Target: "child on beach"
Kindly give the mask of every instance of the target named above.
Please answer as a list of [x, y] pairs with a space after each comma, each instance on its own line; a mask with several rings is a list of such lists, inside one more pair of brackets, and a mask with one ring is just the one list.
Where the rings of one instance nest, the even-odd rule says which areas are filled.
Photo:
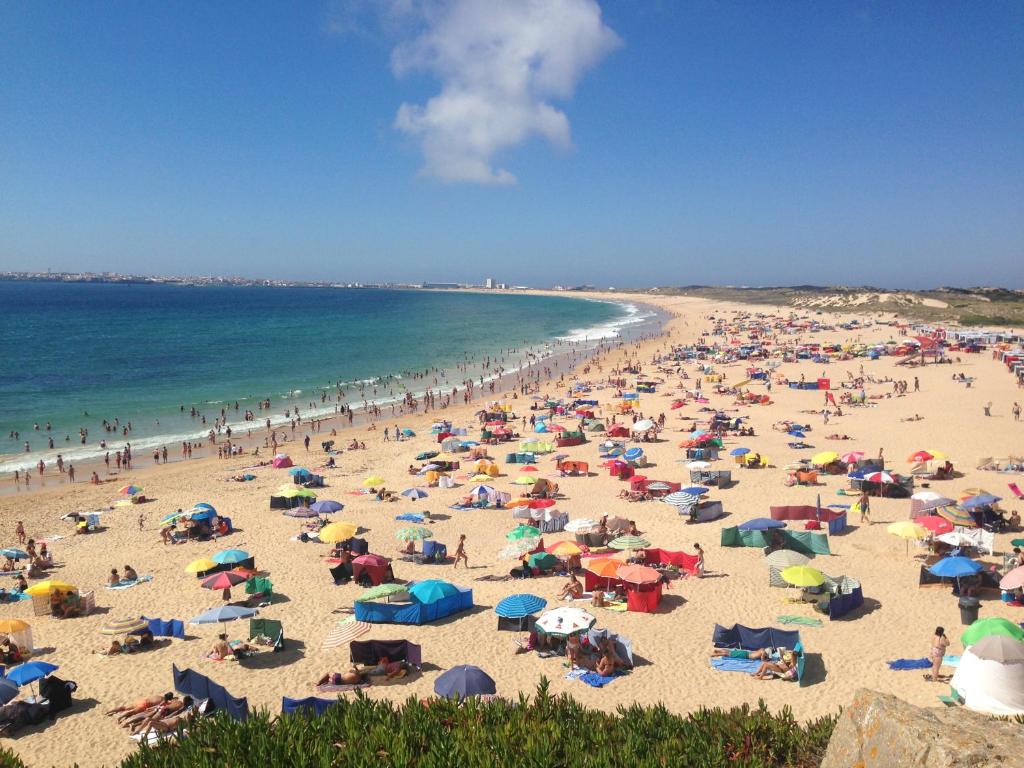
[[465, 534], [460, 534], [458, 545], [455, 554], [455, 560], [453, 568], [457, 568], [460, 560], [464, 562], [467, 569], [468, 567], [468, 557], [465, 551], [464, 544], [466, 538]]

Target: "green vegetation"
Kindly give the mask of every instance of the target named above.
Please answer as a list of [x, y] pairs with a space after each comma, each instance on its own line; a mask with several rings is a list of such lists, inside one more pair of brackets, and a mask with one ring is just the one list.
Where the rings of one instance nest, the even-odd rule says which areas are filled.
[[[803, 725], [787, 709], [772, 715], [760, 701], [756, 708], [704, 709], [683, 718], [660, 706], [620, 708], [616, 714], [587, 709], [569, 695], [550, 696], [547, 681], [542, 681], [535, 697], [485, 702], [470, 700], [461, 705], [446, 700], [434, 701], [427, 708], [414, 698], [400, 704], [358, 696], [341, 701], [319, 717], [296, 715], [275, 717], [261, 710], [242, 723], [220, 715], [191, 725], [188, 738], [141, 749], [123, 762], [121, 768], [262, 768], [294, 766], [387, 768], [405, 766], [468, 768], [597, 768], [663, 766], [753, 768], [811, 768], [819, 766], [837, 718], [831, 715]], [[12, 752], [0, 753], [0, 765], [24, 766]]]

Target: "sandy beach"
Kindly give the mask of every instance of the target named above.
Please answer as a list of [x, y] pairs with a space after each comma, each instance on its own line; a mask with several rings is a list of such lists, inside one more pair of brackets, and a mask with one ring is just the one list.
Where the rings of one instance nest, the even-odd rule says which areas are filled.
[[[622, 705], [662, 703], [674, 712], [766, 702], [773, 710], [788, 705], [800, 719], [838, 711], [861, 686], [896, 694], [914, 704], [932, 706], [949, 687], [924, 681], [920, 672], [888, 670], [887, 659], [926, 656], [934, 626], [944, 625], [957, 654], [961, 627], [957, 601], [947, 589], [918, 589], [918, 564], [885, 525], [909, 518], [909, 499], [873, 499], [871, 525], [852, 520], [850, 530], [830, 538], [832, 557], [818, 557], [813, 564], [831, 576], [852, 576], [863, 584], [866, 607], [847, 619], [799, 628], [809, 657], [805, 687], [714, 670], [708, 662], [713, 625], [779, 626], [777, 616], [812, 610], [785, 603], [788, 591], [770, 587], [759, 549], [720, 547], [720, 530], [755, 517], [767, 517], [771, 504], [852, 503], [835, 492], [848, 486], [846, 476], [823, 476], [819, 487], [786, 487], [784, 465], [821, 450], [883, 452], [893, 470], [909, 471], [905, 458], [918, 449], [946, 450], [963, 477], [930, 484], [951, 498], [967, 487], [980, 487], [1005, 498], [1003, 508], [1020, 508], [1005, 487], [1020, 477], [976, 470], [977, 458], [1021, 453], [1022, 425], [1011, 416], [1011, 405], [1022, 396], [1004, 367], [984, 351], [950, 365], [898, 368], [895, 359], [784, 363], [775, 372], [793, 379], [827, 376], [836, 384], [863, 366], [874, 378], [919, 379], [920, 391], [878, 400], [822, 422], [822, 392], [774, 387], [771, 405], [740, 405], [704, 386], [711, 405], [747, 419], [757, 436], [727, 439], [720, 468], [733, 468], [734, 486], [710, 495], [724, 504], [726, 518], [687, 526], [671, 506], [654, 501], [631, 503], [617, 496], [626, 485], [599, 468], [597, 440], [559, 452], [590, 463], [594, 476], [556, 478], [564, 495], [556, 506], [573, 518], [618, 515], [632, 520], [655, 547], [691, 552], [698, 542], [707, 553], [708, 578], [675, 580], [656, 614], [625, 613], [595, 608], [598, 624], [630, 638], [641, 662], [632, 673], [599, 690], [565, 678], [564, 659], [515, 654], [514, 633], [497, 631], [493, 605], [509, 594], [525, 591], [544, 596], [554, 608], [564, 577], [524, 582], [478, 580], [507, 574], [514, 562], [497, 557], [514, 522], [510, 510], [456, 511], [447, 508], [466, 492], [465, 469], [453, 489], [430, 488], [428, 499], [385, 503], [357, 492], [368, 475], [382, 475], [388, 488], [400, 491], [422, 481], [406, 473], [416, 454], [437, 447], [429, 425], [441, 417], [478, 434], [474, 414], [490, 396], [446, 410], [382, 420], [377, 431], [362, 425], [339, 432], [338, 447], [357, 437], [367, 449], [341, 452], [317, 496], [342, 502], [346, 509], [332, 517], [358, 523], [373, 553], [397, 557], [396, 514], [430, 509], [434, 537], [453, 553], [460, 534], [465, 534], [470, 569], [393, 562], [397, 579], [442, 578], [473, 589], [475, 610], [422, 626], [376, 625], [363, 639], [406, 639], [422, 645], [425, 670], [410, 679], [367, 688], [367, 696], [400, 699], [431, 696], [435, 677], [454, 664], [473, 663], [493, 676], [500, 696], [532, 691], [542, 676], [588, 706], [611, 710]], [[134, 698], [172, 690], [171, 664], [201, 671], [253, 706], [279, 711], [281, 696], [313, 696], [315, 679], [348, 665], [347, 646], [325, 650], [321, 644], [362, 590], [358, 585], [335, 586], [323, 560], [327, 546], [293, 541], [301, 522], [269, 509], [268, 498], [288, 477], [286, 471], [259, 466], [251, 483], [226, 480], [253, 463], [250, 457], [198, 459], [153, 467], [148, 456], [139, 456], [137, 471], [112, 475], [100, 487], [81, 482], [54, 486], [0, 496], [4, 545], [14, 545], [17, 519], [36, 540], [64, 537], [50, 543], [59, 564], [49, 575], [97, 593], [94, 614], [69, 620], [33, 616], [30, 601], [3, 605], [0, 616], [30, 621], [39, 659], [60, 665], [59, 676], [78, 682], [76, 705], [54, 723], [1, 740], [32, 764], [112, 765], [136, 747], [104, 710]], [[228, 547], [248, 550], [281, 597], [260, 614], [283, 622], [289, 649], [279, 654], [264, 653], [244, 664], [204, 660], [218, 630], [214, 625], [187, 627], [189, 637], [143, 653], [106, 658], [94, 654], [109, 643], [97, 630], [112, 619], [142, 615], [185, 620], [223, 602], [184, 570], [186, 563]], [[653, 374], [652, 357], [670, 345], [689, 343], [711, 327], [710, 315], [779, 310], [676, 297], [642, 298], [671, 315], [661, 337], [618, 347], [575, 375], [596, 384], [629, 359]], [[652, 465], [646, 476], [689, 484], [679, 443], [706, 416], [693, 402], [671, 411], [679, 380], [669, 378], [656, 394], [641, 395], [639, 410], [648, 418], [667, 417], [660, 442], [643, 445]], [[239, 529], [218, 542], [163, 545], [158, 533], [161, 517], [199, 502], [210, 502]], [[142, 485], [150, 502], [108, 512], [101, 533], [76, 537], [62, 514], [107, 507], [126, 483]], [[814, 342], [885, 341], [895, 329], [877, 326], [856, 333], [839, 329], [799, 337]], [[787, 435], [770, 427], [784, 418], [811, 424], [814, 452], [789, 449]], [[287, 446], [296, 464], [314, 469], [326, 462], [320, 444], [330, 430], [327, 422], [305, 452], [299, 440]], [[119, 592], [103, 588], [110, 569], [129, 565], [153, 580]], [[742, 444], [770, 458], [773, 468], [737, 471], [727, 451]], [[503, 462], [510, 448], [503, 444], [490, 452], [503, 471], [494, 487], [518, 494], [517, 468]], [[1024, 621], [1024, 610], [986, 598], [980, 614]], [[418, 435], [402, 442], [383, 442], [383, 428], [397, 423]], [[744, 362], [715, 367], [732, 383], [746, 379]], [[608, 415], [615, 389], [606, 386], [589, 393]], [[992, 563], [1000, 563], [1014, 534], [999, 534]], [[555, 398], [567, 396], [569, 378], [541, 389]], [[538, 460], [539, 476], [557, 477], [550, 455]], [[529, 417], [529, 398], [512, 400], [517, 415]], [[224, 625], [233, 638], [243, 637], [247, 621]], [[891, 393], [891, 384], [867, 384], [868, 395]], [[951, 379], [959, 371], [976, 378], [970, 389]], [[823, 439], [835, 431], [853, 438], [840, 443]], [[565, 533], [545, 535], [545, 543], [573, 537]], [[822, 323], [854, 316], [815, 315]]]

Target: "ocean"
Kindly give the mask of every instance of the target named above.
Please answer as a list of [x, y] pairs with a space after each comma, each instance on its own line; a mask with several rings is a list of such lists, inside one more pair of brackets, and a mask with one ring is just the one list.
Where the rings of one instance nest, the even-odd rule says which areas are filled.
[[[299, 405], [306, 419], [317, 409], [333, 413], [336, 400], [320, 403], [323, 391], [359, 408], [364, 399], [387, 405], [410, 391], [449, 389], [467, 378], [492, 377], [498, 364], [508, 371], [527, 364], [531, 355], [547, 356], [563, 350], [593, 348], [603, 340], [648, 329], [654, 314], [634, 305], [566, 297], [404, 290], [26, 282], [0, 282], [0, 473], [33, 465], [42, 457], [49, 465], [59, 452], [70, 461], [102, 456], [101, 439], [113, 450], [130, 441], [137, 452], [163, 444], [174, 454], [184, 439], [199, 439], [226, 408], [228, 425], [240, 426], [246, 408], [255, 412], [257, 426], [269, 415], [280, 424], [289, 405]], [[271, 410], [259, 412], [257, 402], [270, 398]], [[117, 419], [116, 433], [103, 427]]]

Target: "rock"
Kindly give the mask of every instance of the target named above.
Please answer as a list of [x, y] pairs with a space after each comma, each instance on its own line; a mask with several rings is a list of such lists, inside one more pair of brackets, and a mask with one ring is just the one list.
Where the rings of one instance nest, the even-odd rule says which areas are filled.
[[923, 708], [911, 705], [891, 695], [861, 688], [856, 694], [853, 703], [844, 710], [830, 740], [821, 768], [1024, 768], [1024, 742], [1020, 723], [1000, 721], [961, 707]]

